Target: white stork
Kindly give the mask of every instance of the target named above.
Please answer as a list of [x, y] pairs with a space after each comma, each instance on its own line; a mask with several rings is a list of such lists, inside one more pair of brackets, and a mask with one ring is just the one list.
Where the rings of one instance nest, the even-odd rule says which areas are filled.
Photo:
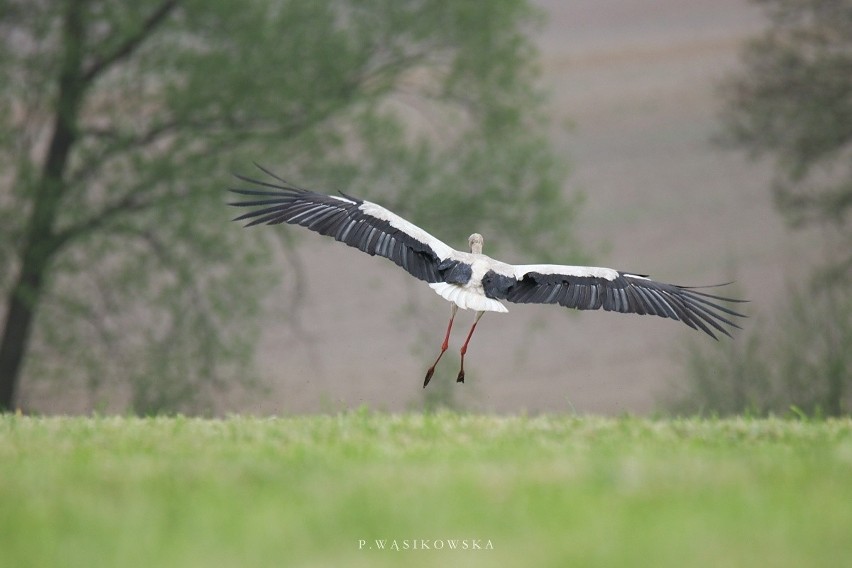
[[437, 364], [447, 349], [454, 318], [458, 308], [475, 310], [474, 321], [461, 348], [461, 365], [456, 382], [464, 382], [464, 356], [478, 321], [486, 311], [504, 313], [509, 311], [499, 300], [517, 303], [558, 304], [567, 308], [653, 315], [680, 321], [715, 338], [714, 330], [730, 336], [724, 325], [740, 328], [725, 316], [741, 317], [745, 316], [717, 303], [744, 301], [708, 294], [695, 288], [662, 283], [641, 275], [606, 268], [547, 264], [511, 265], [482, 254], [483, 236], [475, 232], [469, 238], [469, 252], [455, 250], [437, 238], [380, 205], [344, 194], [328, 195], [297, 187], [258, 165], [261, 170], [275, 179], [269, 182], [236, 175], [241, 180], [267, 189], [234, 188], [229, 191], [254, 198], [229, 205], [254, 208], [233, 221], [250, 220], [245, 226], [288, 223], [302, 226], [335, 239], [369, 254], [387, 258], [430, 286], [433, 290], [452, 304], [451, 315], [439, 355], [426, 372], [424, 387], [428, 385]]

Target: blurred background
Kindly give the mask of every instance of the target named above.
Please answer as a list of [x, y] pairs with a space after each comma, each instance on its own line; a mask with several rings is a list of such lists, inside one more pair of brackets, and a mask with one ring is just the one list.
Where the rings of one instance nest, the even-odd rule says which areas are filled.
[[[364, 407], [394, 411], [442, 406], [485, 412], [651, 413], [656, 412], [848, 413], [851, 381], [852, 305], [849, 292], [850, 141], [852, 134], [852, 8], [849, 3], [668, 0], [615, 0], [463, 2], [289, 1], [215, 2], [5, 1], [2, 5], [2, 171], [0, 175], [0, 309], [0, 393], [4, 408], [46, 413], [306, 413]], [[437, 353], [449, 313], [448, 303], [392, 264], [295, 227], [241, 229], [227, 203], [234, 172], [261, 177], [253, 161], [300, 185], [379, 201], [459, 249], [474, 230], [485, 235], [485, 253], [513, 263], [554, 262], [608, 266], [687, 286], [736, 281], [721, 293], [751, 299], [742, 331], [717, 343], [672, 320], [511, 304], [507, 315], [485, 314], [466, 356], [467, 384], [456, 386], [457, 352], [473, 314], [460, 312], [450, 347], [428, 389], [422, 389], [423, 374]]]

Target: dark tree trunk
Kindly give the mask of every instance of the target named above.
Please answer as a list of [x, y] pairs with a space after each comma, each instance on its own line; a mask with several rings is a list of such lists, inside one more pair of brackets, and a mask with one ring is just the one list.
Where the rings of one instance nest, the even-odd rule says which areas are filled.
[[53, 133], [44, 164], [41, 179], [37, 187], [30, 218], [20, 251], [20, 273], [6, 300], [8, 308], [0, 342], [0, 412], [13, 410], [21, 369], [50, 259], [60, 243], [54, 234], [55, 222], [64, 188], [63, 177], [69, 154], [76, 139], [77, 120], [84, 87], [82, 68], [84, 41], [83, 2], [68, 2], [64, 22], [64, 58], [59, 81]]
[[36, 261], [23, 269], [18, 280], [10, 291], [6, 319], [3, 329], [2, 341], [0, 341], [0, 412], [13, 411], [17, 387], [25, 351], [30, 337], [35, 311], [42, 288], [44, 271], [44, 261]]
[[87, 0], [67, 0], [65, 4], [61, 50], [63, 55], [58, 82], [53, 133], [43, 167], [41, 179], [36, 187], [31, 214], [20, 250], [20, 273], [6, 300], [7, 309], [6, 320], [0, 335], [0, 412], [13, 410], [21, 370], [52, 256], [68, 237], [56, 234], [56, 220], [65, 188], [64, 176], [69, 155], [78, 136], [77, 127], [79, 112], [85, 90], [99, 75], [117, 62], [131, 55], [156, 27], [161, 24], [177, 6], [179, 0], [164, 0], [145, 20], [137, 32], [129, 35], [111, 51], [104, 53], [85, 67]]

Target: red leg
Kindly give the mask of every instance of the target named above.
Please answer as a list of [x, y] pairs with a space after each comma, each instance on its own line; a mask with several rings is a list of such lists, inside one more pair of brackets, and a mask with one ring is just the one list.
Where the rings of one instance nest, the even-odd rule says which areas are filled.
[[464, 383], [464, 379], [465, 375], [464, 370], [464, 357], [466, 353], [468, 345], [470, 341], [475, 329], [478, 322], [484, 313], [483, 311], [478, 311], [472, 326], [468, 335], [460, 351], [461, 355], [461, 365], [459, 373], [457, 377], [457, 382]]
[[429, 383], [434, 372], [436, 366], [447, 349], [454, 318], [456, 314], [458, 307], [454, 302], [452, 305], [451, 317], [448, 324], [444, 340], [441, 346], [441, 350], [437, 358], [431, 367], [427, 371], [423, 387], [425, 388]]

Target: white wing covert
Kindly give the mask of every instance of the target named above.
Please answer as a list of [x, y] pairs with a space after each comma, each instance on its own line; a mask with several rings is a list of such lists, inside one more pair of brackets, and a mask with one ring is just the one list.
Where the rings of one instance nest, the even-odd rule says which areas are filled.
[[240, 180], [269, 189], [231, 188], [231, 192], [256, 199], [229, 203], [238, 207], [252, 207], [251, 211], [237, 217], [234, 221], [249, 220], [245, 227], [262, 224], [274, 225], [284, 223], [299, 225], [321, 234], [326, 235], [369, 254], [389, 259], [418, 279], [431, 283], [445, 281], [445, 276], [455, 270], [460, 263], [452, 258], [456, 251], [438, 239], [382, 206], [341, 193], [337, 196], [321, 194], [291, 184], [262, 167], [257, 167], [275, 179], [274, 183], [237, 175]]

